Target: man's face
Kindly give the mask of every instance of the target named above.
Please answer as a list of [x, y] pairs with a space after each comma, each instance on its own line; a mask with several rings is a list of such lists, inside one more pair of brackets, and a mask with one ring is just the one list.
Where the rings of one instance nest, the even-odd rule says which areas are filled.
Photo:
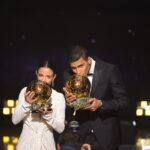
[[89, 56], [86, 60], [81, 57], [81, 58], [74, 62], [70, 63], [70, 66], [74, 74], [75, 73], [77, 75], [86, 76], [89, 71], [91, 64], [91, 59]]

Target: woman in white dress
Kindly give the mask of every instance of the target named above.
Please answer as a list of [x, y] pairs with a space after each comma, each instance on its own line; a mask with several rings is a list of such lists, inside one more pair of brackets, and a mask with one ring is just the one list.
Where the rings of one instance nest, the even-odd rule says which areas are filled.
[[[52, 107], [52, 111], [45, 110], [41, 110], [41, 112], [39, 113], [32, 113], [31, 110], [31, 106], [34, 101], [33, 96], [36, 94], [32, 91], [30, 91], [26, 92], [27, 87], [24, 87], [21, 91], [18, 99], [19, 101], [12, 116], [12, 120], [13, 124], [17, 124], [23, 121], [23, 127], [17, 146], [17, 150], [56, 150], [56, 148], [53, 134], [53, 130], [54, 130], [59, 133], [63, 132], [63, 131], [65, 127], [65, 99], [62, 93], [57, 92], [57, 91], [52, 88], [51, 99]], [[54, 70], [53, 65], [49, 65], [48, 61], [43, 61], [45, 62], [40, 63], [38, 67], [37, 66], [36, 75], [38, 80], [43, 81], [51, 85], [56, 77], [55, 68]]]

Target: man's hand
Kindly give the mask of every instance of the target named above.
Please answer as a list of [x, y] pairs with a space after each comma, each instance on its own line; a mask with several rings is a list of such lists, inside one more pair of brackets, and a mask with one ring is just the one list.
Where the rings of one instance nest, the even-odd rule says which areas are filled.
[[91, 147], [91, 145], [89, 144], [84, 144], [81, 146], [81, 150], [92, 150]]
[[76, 96], [72, 93], [68, 92], [66, 88], [64, 86], [63, 91], [65, 92], [65, 96], [67, 104], [71, 106], [72, 102], [76, 100]]
[[29, 91], [25, 93], [25, 99], [27, 103], [31, 104], [36, 101], [33, 99], [33, 98], [35, 94], [33, 91]]
[[95, 111], [100, 107], [102, 106], [102, 101], [95, 98], [91, 98], [89, 101], [90, 105], [82, 109], [86, 110]]

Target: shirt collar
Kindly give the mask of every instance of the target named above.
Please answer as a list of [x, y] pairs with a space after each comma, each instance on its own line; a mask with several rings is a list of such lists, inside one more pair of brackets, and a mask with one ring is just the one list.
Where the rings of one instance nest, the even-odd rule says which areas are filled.
[[89, 72], [89, 74], [94, 74], [94, 71], [96, 62], [92, 57], [91, 59], [92, 63], [91, 61], [91, 66]]

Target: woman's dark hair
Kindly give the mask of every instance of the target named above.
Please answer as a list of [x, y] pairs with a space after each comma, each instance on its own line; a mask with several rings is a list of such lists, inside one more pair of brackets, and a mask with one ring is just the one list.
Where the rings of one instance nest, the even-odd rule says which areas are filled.
[[42, 61], [38, 64], [37, 69], [38, 72], [39, 68], [44, 67], [49, 68], [54, 71], [53, 72], [55, 75], [56, 73], [56, 67], [54, 63], [47, 61], [49, 60], [46, 60]]
[[76, 61], [80, 59], [81, 58], [83, 58], [85, 61], [87, 59], [89, 55], [88, 56], [88, 52], [86, 48], [82, 46], [76, 45], [74, 46], [72, 46], [69, 50], [69, 54], [68, 52], [69, 56], [68, 59], [69, 57], [69, 62], [71, 63]]

